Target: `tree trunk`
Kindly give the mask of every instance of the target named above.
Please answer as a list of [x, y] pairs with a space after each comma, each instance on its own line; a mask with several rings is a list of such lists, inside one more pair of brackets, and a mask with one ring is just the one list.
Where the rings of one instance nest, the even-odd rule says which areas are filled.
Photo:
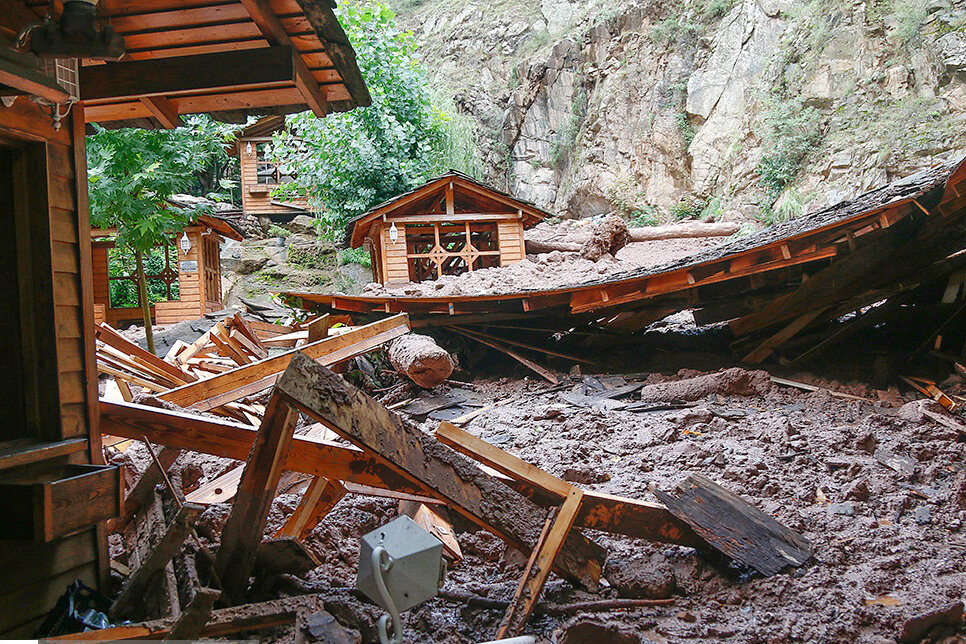
[[141, 251], [135, 251], [136, 270], [138, 289], [144, 324], [147, 349], [152, 354], [156, 353], [153, 335], [152, 319], [144, 269], [143, 254]]
[[[639, 242], [683, 238], [722, 237], [731, 235], [737, 232], [739, 228], [737, 224], [728, 222], [714, 223], [689, 222], [663, 226], [632, 228], [628, 229], [630, 242]], [[590, 230], [579, 230], [559, 239], [525, 239], [525, 246], [527, 254], [538, 254], [547, 253], [557, 250], [564, 252], [580, 252], [582, 244], [591, 238]]]
[[386, 352], [390, 362], [397, 372], [408, 377], [419, 386], [425, 388], [432, 388], [446, 380], [453, 372], [455, 365], [448, 352], [437, 345], [431, 337], [410, 333], [393, 340], [388, 344]]

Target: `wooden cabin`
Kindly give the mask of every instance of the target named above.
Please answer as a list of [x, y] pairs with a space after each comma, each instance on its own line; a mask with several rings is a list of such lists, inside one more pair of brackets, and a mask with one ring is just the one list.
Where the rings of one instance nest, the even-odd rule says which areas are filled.
[[[153, 323], [164, 325], [198, 318], [206, 314], [223, 309], [221, 286], [220, 247], [226, 238], [240, 241], [243, 236], [222, 218], [201, 215], [195, 225], [189, 226], [173, 234], [169, 244], [158, 248], [164, 267], [145, 276], [166, 291], [167, 299], [154, 304], [151, 308]], [[112, 240], [113, 231], [95, 229], [91, 231], [92, 247], [94, 313], [95, 324], [106, 322], [114, 328], [133, 323], [144, 325], [140, 306], [117, 306], [125, 293], [132, 293], [137, 297], [136, 276], [132, 274], [110, 276], [109, 271], [109, 255], [117, 251]], [[184, 237], [188, 239], [188, 251], [184, 251], [181, 245]], [[129, 288], [111, 288], [113, 282]]]
[[344, 243], [354, 248], [365, 247], [371, 252], [374, 279], [382, 283], [421, 282], [480, 269], [507, 265], [525, 259], [524, 230], [549, 216], [547, 212], [458, 172], [452, 171], [377, 207], [348, 222]]
[[256, 217], [267, 217], [275, 221], [288, 221], [299, 215], [308, 215], [311, 211], [306, 197], [289, 197], [281, 198], [273, 196], [272, 192], [281, 185], [292, 181], [293, 177], [284, 166], [280, 165], [272, 154], [272, 135], [286, 127], [284, 116], [268, 116], [241, 130], [234, 145], [240, 164], [240, 186], [242, 198], [242, 207], [244, 214]]
[[94, 336], [94, 283], [86, 172], [85, 127], [92, 120], [107, 126], [175, 127], [183, 113], [211, 112], [221, 119], [242, 122], [251, 114], [282, 113], [310, 109], [320, 116], [369, 104], [370, 100], [346, 37], [326, 0], [219, 1], [205, 0], [130, 0], [100, 3], [97, 14], [123, 36], [127, 53], [120, 62], [61, 60], [60, 69], [45, 73], [35, 56], [14, 52], [8, 45], [22, 28], [42, 20], [51, 4], [44, 0], [0, 0], [0, 279], [0, 335], [4, 343], [0, 366], [5, 378], [0, 449], [0, 638], [29, 638], [71, 582], [78, 579], [90, 587], [107, 589], [110, 563], [105, 522], [119, 514], [123, 490], [118, 467], [105, 465], [101, 445]]

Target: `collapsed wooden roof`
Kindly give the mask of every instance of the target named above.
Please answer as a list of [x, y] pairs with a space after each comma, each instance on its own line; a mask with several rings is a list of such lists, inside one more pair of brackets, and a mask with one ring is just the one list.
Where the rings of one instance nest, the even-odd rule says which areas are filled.
[[635, 332], [677, 310], [696, 309], [695, 317], [701, 324], [728, 320], [736, 336], [764, 336], [765, 349], [749, 347], [751, 362], [764, 358], [776, 344], [810, 326], [852, 312], [912, 288], [961, 260], [955, 254], [966, 246], [966, 159], [942, 164], [831, 207], [666, 264], [552, 290], [530, 290], [481, 296], [435, 297], [375, 297], [293, 293], [285, 294], [305, 307], [365, 313], [408, 312], [414, 319], [414, 326], [450, 326], [538, 316], [559, 318], [565, 329], [584, 323], [623, 332]]
[[[180, 114], [209, 113], [222, 120], [242, 123], [251, 114], [283, 114], [311, 109], [318, 117], [371, 104], [370, 98], [356, 62], [354, 51], [327, 0], [101, 0], [98, 9], [125, 41], [127, 53], [121, 61], [103, 63], [85, 61], [80, 73], [81, 99], [85, 103], [87, 120], [110, 126], [174, 127], [180, 124]], [[22, 1], [29, 10], [12, 12], [0, 21], [15, 29], [23, 26], [31, 15], [45, 15], [47, 0], [11, 0], [19, 6]]]
[[534, 225], [551, 215], [530, 202], [520, 199], [455, 170], [450, 170], [445, 174], [432, 179], [422, 185], [375, 206], [366, 212], [350, 220], [345, 229], [343, 242], [345, 246], [357, 247], [361, 246], [372, 224], [378, 219], [392, 215], [438, 213], [441, 217], [446, 215], [445, 206], [442, 202], [443, 193], [449, 183], [453, 183], [456, 193], [454, 208], [457, 215], [466, 216], [473, 213], [494, 212], [522, 213], [525, 228]]

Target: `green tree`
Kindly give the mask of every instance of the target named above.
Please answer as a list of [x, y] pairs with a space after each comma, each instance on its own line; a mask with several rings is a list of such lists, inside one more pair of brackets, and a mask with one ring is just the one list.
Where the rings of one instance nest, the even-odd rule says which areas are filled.
[[134, 129], [106, 130], [95, 125], [95, 133], [87, 138], [89, 188], [92, 226], [116, 229], [115, 242], [117, 247], [133, 253], [138, 286], [138, 298], [143, 314], [148, 350], [155, 352], [145, 271], [145, 256], [156, 246], [169, 241], [176, 232], [192, 222], [205, 211], [207, 207], [179, 208], [169, 202], [170, 197], [190, 187], [210, 156], [210, 129], [203, 120], [192, 120], [183, 128], [150, 131]]
[[453, 120], [433, 103], [423, 71], [415, 57], [416, 46], [412, 34], [397, 29], [394, 13], [381, 2], [340, 2], [339, 18], [356, 51], [358, 63], [372, 98], [371, 106], [318, 119], [308, 112], [288, 118], [290, 135], [276, 135], [273, 150], [279, 162], [294, 171], [297, 180], [278, 189], [279, 194], [308, 194], [314, 208], [321, 213], [330, 232], [344, 224], [347, 219], [420, 184], [433, 175], [441, 173], [455, 159], [461, 170], [469, 170], [465, 146], [454, 145], [450, 133], [465, 133], [465, 128], [449, 128]]

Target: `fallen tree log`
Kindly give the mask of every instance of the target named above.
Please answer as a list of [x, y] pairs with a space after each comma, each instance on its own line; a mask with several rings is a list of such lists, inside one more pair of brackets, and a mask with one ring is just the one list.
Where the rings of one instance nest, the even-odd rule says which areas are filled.
[[449, 353], [438, 345], [433, 338], [425, 335], [410, 333], [397, 338], [388, 343], [386, 350], [387, 357], [396, 371], [410, 379], [421, 387], [429, 389], [441, 384], [452, 374], [455, 365]]
[[[687, 238], [726, 237], [736, 233], [739, 229], [738, 224], [727, 222], [713, 223], [690, 222], [663, 226], [628, 228], [629, 242], [640, 242]], [[591, 230], [575, 230], [564, 237], [556, 239], [525, 238], [525, 246], [527, 254], [540, 254], [554, 251], [569, 252], [580, 252], [584, 243], [591, 239]]]

